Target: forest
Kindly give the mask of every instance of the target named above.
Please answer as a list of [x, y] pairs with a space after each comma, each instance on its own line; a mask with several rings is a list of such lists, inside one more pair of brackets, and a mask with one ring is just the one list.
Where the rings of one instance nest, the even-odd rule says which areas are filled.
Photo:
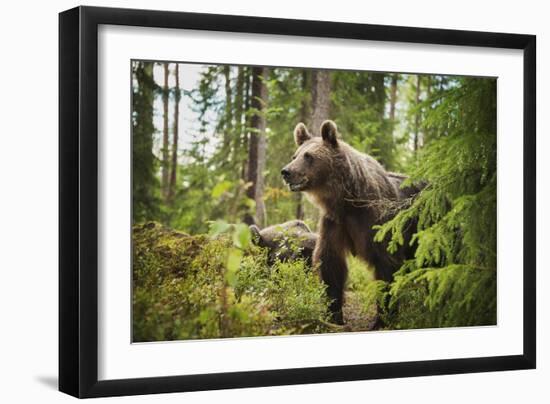
[[[497, 83], [495, 78], [251, 66], [213, 65], [133, 60], [132, 65], [132, 265], [133, 342], [335, 332], [494, 325], [497, 317], [496, 268], [496, 140]], [[405, 261], [390, 283], [374, 279], [371, 267], [353, 256], [348, 257], [349, 275], [346, 288], [343, 326], [332, 323], [328, 311], [329, 302], [324, 285], [306, 259], [270, 259], [268, 250], [257, 244], [249, 225], [264, 228], [297, 219], [305, 222], [314, 233], [318, 230], [319, 211], [299, 192], [290, 192], [279, 174], [297, 150], [292, 133], [297, 123], [303, 121], [315, 136], [326, 118], [335, 121], [344, 142], [376, 159], [387, 170], [409, 176], [404, 185], [422, 182], [427, 185], [411, 204], [377, 228], [376, 240], [387, 239], [390, 253], [404, 243], [403, 232], [412, 218], [418, 226], [411, 242], [416, 246], [414, 257]], [[283, 232], [290, 248], [299, 248], [299, 243]]]

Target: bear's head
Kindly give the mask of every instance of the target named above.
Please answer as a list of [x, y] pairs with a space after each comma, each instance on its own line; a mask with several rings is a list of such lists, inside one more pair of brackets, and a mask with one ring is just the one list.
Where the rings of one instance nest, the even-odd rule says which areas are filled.
[[295, 142], [298, 147], [291, 161], [282, 169], [281, 174], [284, 180], [288, 185], [291, 191], [297, 192], [302, 191], [314, 191], [323, 187], [331, 177], [332, 173], [333, 162], [335, 158], [339, 153], [339, 146], [338, 133], [336, 125], [333, 121], [328, 120], [323, 122], [320, 129], [321, 137], [311, 135], [306, 127], [303, 123], [299, 123], [294, 130], [294, 136]]

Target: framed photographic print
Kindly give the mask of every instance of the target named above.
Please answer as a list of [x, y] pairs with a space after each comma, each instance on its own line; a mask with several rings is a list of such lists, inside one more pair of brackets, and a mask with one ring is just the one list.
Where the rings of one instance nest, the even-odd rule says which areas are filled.
[[535, 368], [535, 36], [525, 35], [156, 11], [80, 7], [60, 13], [60, 262], [59, 389], [78, 398]]

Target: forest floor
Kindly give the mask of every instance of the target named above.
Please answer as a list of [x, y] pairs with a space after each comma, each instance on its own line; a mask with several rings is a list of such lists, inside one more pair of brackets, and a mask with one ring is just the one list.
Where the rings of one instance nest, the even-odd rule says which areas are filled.
[[377, 320], [376, 310], [372, 308], [370, 309], [365, 309], [364, 301], [361, 297], [359, 292], [350, 292], [352, 291], [346, 293], [346, 300], [343, 309], [345, 325], [344, 326], [344, 331], [352, 332], [367, 331], [371, 331], [376, 326]]
[[[343, 311], [345, 324], [341, 326], [327, 322], [326, 304], [321, 297], [324, 293], [324, 287], [316, 275], [307, 270], [303, 261], [280, 263], [273, 268], [266, 266], [265, 255], [254, 249], [239, 257], [239, 267], [233, 278], [228, 278], [225, 257], [230, 242], [227, 237], [213, 238], [206, 235], [191, 236], [153, 222], [133, 227], [133, 280], [134, 334], [139, 341], [158, 341], [162, 340], [219, 338], [222, 332], [220, 327], [224, 326], [227, 336], [282, 335], [308, 333], [343, 332], [361, 332], [373, 330], [377, 324], [377, 310], [373, 292], [375, 286], [372, 271], [363, 263], [349, 257], [349, 276]], [[225, 296], [225, 313], [230, 322], [220, 323], [220, 296]]]

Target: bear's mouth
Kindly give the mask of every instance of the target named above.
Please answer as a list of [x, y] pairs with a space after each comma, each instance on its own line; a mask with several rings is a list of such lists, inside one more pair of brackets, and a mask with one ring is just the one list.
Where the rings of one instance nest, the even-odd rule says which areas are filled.
[[296, 192], [297, 192], [301, 191], [305, 189], [308, 183], [308, 179], [306, 178], [305, 178], [300, 181], [301, 182], [288, 183], [288, 185], [291, 191]]

